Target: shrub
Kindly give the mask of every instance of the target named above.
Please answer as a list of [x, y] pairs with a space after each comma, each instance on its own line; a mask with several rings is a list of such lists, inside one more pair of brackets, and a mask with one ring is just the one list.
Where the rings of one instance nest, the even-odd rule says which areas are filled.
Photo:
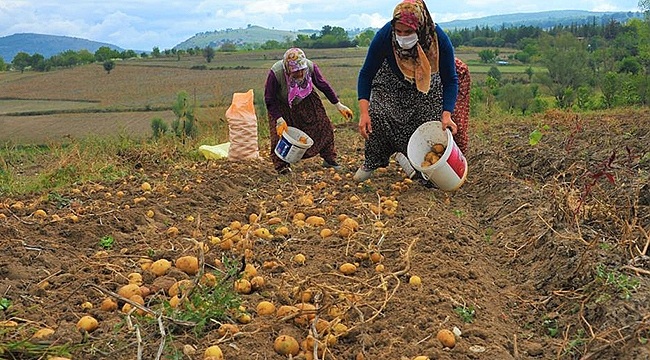
[[153, 118], [151, 122], [151, 126], [154, 140], [155, 139], [159, 139], [160, 138], [168, 132], [169, 128], [167, 124], [160, 118]]

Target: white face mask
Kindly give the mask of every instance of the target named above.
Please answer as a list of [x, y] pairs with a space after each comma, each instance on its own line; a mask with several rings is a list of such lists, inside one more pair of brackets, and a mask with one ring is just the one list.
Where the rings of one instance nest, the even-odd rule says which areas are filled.
[[412, 33], [412, 34], [405, 36], [401, 36], [395, 35], [396, 40], [398, 44], [402, 49], [406, 49], [407, 50], [412, 48], [417, 44], [418, 40], [418, 38], [417, 33]]

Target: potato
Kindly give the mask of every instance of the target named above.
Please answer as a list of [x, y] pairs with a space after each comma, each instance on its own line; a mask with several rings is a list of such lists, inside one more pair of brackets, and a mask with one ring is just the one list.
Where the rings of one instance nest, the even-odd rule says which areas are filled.
[[262, 316], [271, 315], [275, 313], [276, 308], [274, 304], [268, 301], [262, 301], [257, 305], [256, 310], [257, 314]]
[[77, 330], [83, 330], [88, 332], [92, 332], [98, 328], [98, 322], [94, 317], [86, 315], [80, 318], [76, 326]]
[[333, 235], [333, 231], [331, 229], [325, 228], [320, 231], [320, 236], [323, 238], [327, 238], [332, 236]]
[[237, 279], [234, 284], [234, 288], [237, 293], [244, 294], [250, 294], [252, 290], [252, 288], [251, 284], [248, 280], [244, 279]]
[[292, 258], [293, 262], [300, 265], [304, 265], [306, 260], [306, 257], [302, 254], [297, 254]]
[[340, 272], [346, 275], [350, 275], [356, 272], [356, 267], [354, 264], [350, 263], [343, 263], [339, 268]]
[[256, 276], [258, 272], [254, 265], [247, 263], [245, 266], [242, 276], [245, 279], [251, 279]]
[[32, 335], [32, 339], [40, 339], [45, 338], [55, 333], [55, 330], [48, 328], [41, 328]]
[[282, 318], [296, 314], [300, 312], [300, 309], [295, 306], [289, 305], [282, 305], [277, 309], [276, 314], [277, 317]]
[[222, 337], [228, 334], [233, 335], [239, 332], [240, 331], [237, 325], [228, 323], [223, 323], [225, 324], [221, 324], [217, 331], [218, 335]]
[[114, 311], [118, 308], [118, 304], [110, 298], [105, 298], [102, 302], [100, 306], [100, 309], [103, 311], [108, 311], [106, 312]]
[[253, 290], [257, 290], [263, 288], [265, 284], [265, 281], [263, 277], [261, 276], [255, 276], [250, 280], [251, 286]]
[[152, 190], [152, 186], [147, 182], [143, 182], [145, 183], [142, 183], [141, 187], [142, 191], [150, 191]]
[[215, 275], [211, 273], [205, 273], [200, 280], [200, 284], [208, 287], [212, 287], [216, 286], [217, 282], [217, 279]]
[[370, 256], [371, 261], [374, 263], [378, 263], [382, 261], [383, 260], [383, 256], [378, 252], [373, 252]]
[[157, 276], [161, 276], [165, 274], [171, 267], [171, 262], [165, 259], [160, 259], [154, 262], [153, 262], [149, 268], [149, 269], [153, 274]]
[[287, 356], [288, 355], [294, 356], [298, 355], [300, 348], [298, 343], [296, 339], [291, 336], [287, 335], [280, 335], [275, 339], [274, 344], [274, 349], [278, 354]]
[[131, 284], [136, 284], [140, 287], [143, 283], [143, 279], [141, 274], [139, 273], [134, 272], [127, 275], [127, 277], [130, 285]]
[[300, 312], [300, 315], [294, 318], [294, 322], [298, 325], [303, 326], [308, 326], [313, 319], [315, 318], [316, 314], [316, 309], [315, 305], [308, 303], [300, 303], [296, 304], [296, 308], [298, 308]]
[[175, 295], [171, 297], [169, 301], [169, 304], [171, 308], [177, 308], [181, 301], [180, 297], [177, 295]]
[[277, 227], [274, 231], [275, 234], [281, 236], [286, 236], [289, 234], [289, 230], [288, 227], [284, 226]]
[[441, 329], [437, 334], [436, 338], [441, 342], [443, 346], [450, 348], [452, 348], [455, 346], [456, 342], [455, 336], [453, 332], [449, 330], [445, 329]]
[[445, 150], [445, 146], [442, 144], [438, 143], [433, 145], [432, 149], [436, 154], [441, 155], [443, 154]]
[[409, 278], [409, 284], [415, 287], [417, 287], [421, 285], [421, 278], [419, 277], [420, 276], [414, 275]]
[[173, 297], [174, 296], [178, 295], [180, 297], [185, 294], [189, 292], [192, 289], [193, 285], [193, 281], [188, 279], [184, 279], [179, 281], [178, 281], [171, 286], [168, 291], [169, 296]]
[[204, 359], [209, 357], [213, 357], [216, 359], [222, 360], [223, 358], [223, 353], [219, 346], [218, 345], [214, 345], [209, 347], [205, 350], [204, 357]]
[[310, 216], [304, 221], [308, 224], [314, 226], [321, 226], [325, 225], [325, 219], [319, 216]]
[[351, 218], [345, 218], [342, 222], [341, 226], [344, 227], [348, 228], [353, 231], [357, 231], [359, 229], [359, 225], [357, 221]]
[[190, 275], [196, 275], [199, 271], [199, 262], [197, 257], [187, 255], [189, 256], [183, 256], [176, 259], [175, 264], [176, 268]]
[[128, 299], [129, 298], [134, 295], [139, 295], [141, 294], [140, 287], [138, 284], [131, 283], [126, 285], [125, 285], [120, 288], [117, 293], [121, 296]]

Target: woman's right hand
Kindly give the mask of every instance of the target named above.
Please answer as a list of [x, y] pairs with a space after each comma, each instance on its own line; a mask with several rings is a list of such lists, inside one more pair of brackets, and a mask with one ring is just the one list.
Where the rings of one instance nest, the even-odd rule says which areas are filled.
[[372, 127], [370, 119], [368, 112], [361, 112], [359, 122], [359, 131], [361, 135], [364, 139], [368, 139], [369, 136], [372, 132]]
[[359, 120], [359, 131], [361, 135], [364, 139], [368, 139], [370, 134], [372, 133], [372, 127], [369, 112], [370, 102], [366, 99], [359, 99], [359, 110], [360, 115]]

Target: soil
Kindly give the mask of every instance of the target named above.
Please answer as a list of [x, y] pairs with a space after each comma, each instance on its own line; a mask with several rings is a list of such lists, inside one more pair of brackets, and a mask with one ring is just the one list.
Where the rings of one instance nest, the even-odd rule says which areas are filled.
[[[299, 304], [305, 290], [313, 294], [306, 299], [332, 328], [317, 332], [324, 359], [412, 359], [418, 356], [441, 359], [650, 359], [650, 280], [650, 184], [650, 111], [646, 109], [615, 113], [577, 114], [554, 111], [515, 122], [473, 125], [467, 158], [469, 166], [467, 181], [453, 194], [407, 181], [396, 163], [377, 171], [368, 182], [358, 185], [350, 178], [363, 157], [363, 143], [352, 125], [339, 125], [336, 132], [342, 172], [321, 168], [321, 159], [306, 159], [294, 165], [290, 175], [276, 175], [268, 158], [265, 144], [261, 144], [261, 161], [197, 160], [194, 164], [174, 163], [174, 153], [124, 151], [123, 162], [133, 166], [133, 175], [111, 183], [82, 183], [55, 193], [0, 199], [0, 293], [7, 309], [0, 310], [0, 359], [35, 359], [58, 353], [74, 359], [202, 359], [206, 347], [219, 344], [225, 359], [283, 359], [272, 347], [278, 335], [291, 335], [301, 342], [316, 328], [295, 322], [299, 317], [258, 316], [255, 306], [264, 299], [277, 306]], [[159, 317], [170, 281], [199, 279], [173, 267], [163, 278], [141, 269], [142, 259], [174, 261], [185, 254], [198, 257], [204, 273], [214, 273], [226, 287], [244, 274], [227, 271], [253, 265], [266, 284], [239, 299], [252, 319], [248, 323], [234, 311], [199, 325], [168, 309]], [[100, 303], [109, 296], [122, 307], [126, 300], [115, 294], [133, 272], [141, 273], [149, 291], [143, 307], [153, 315], [100, 310]], [[223, 230], [235, 221], [252, 226], [232, 250], [223, 250]], [[290, 234], [266, 239], [255, 237], [251, 230], [263, 227], [273, 231], [283, 224]], [[90, 333], [77, 331], [76, 322], [86, 314], [99, 320], [99, 327]], [[293, 221], [295, 213], [323, 217], [325, 226], [302, 225]], [[350, 235], [339, 234], [341, 214], [355, 219], [360, 226]], [[436, 336], [440, 329], [457, 331], [455, 347], [444, 347]], [[220, 336], [219, 323], [235, 322], [241, 332]], [[338, 268], [346, 262], [357, 264], [356, 273], [344, 276]], [[55, 330], [51, 336], [29, 340], [36, 330], [46, 327]], [[543, 137], [533, 146], [529, 136], [536, 128]], [[192, 294], [210, 294], [210, 286], [196, 287]], [[378, 252], [383, 271], [367, 256]], [[337, 322], [348, 326], [345, 333], [332, 330]], [[321, 229], [333, 229], [334, 236], [322, 238]], [[153, 186], [151, 192], [140, 189], [145, 180]], [[295, 254], [304, 254], [305, 263], [295, 263]], [[421, 285], [410, 285], [411, 276], [419, 276]], [[172, 225], [179, 230], [178, 236], [167, 232]], [[204, 301], [206, 312], [217, 307]], [[281, 219], [279, 224], [268, 223], [273, 216]], [[312, 358], [303, 352], [293, 359]]]

